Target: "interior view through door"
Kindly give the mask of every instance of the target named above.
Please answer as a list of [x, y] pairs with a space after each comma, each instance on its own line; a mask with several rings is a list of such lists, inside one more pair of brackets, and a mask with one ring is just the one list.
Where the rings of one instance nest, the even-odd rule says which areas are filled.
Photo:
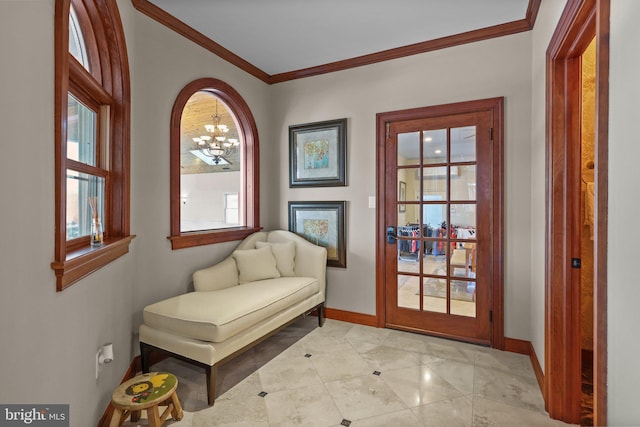
[[492, 139], [493, 111], [483, 111], [387, 122], [386, 126], [385, 183], [385, 211], [386, 237], [384, 246], [385, 278], [385, 326], [449, 337], [485, 344], [492, 344], [492, 287], [494, 238], [493, 233], [493, 196], [494, 166]]

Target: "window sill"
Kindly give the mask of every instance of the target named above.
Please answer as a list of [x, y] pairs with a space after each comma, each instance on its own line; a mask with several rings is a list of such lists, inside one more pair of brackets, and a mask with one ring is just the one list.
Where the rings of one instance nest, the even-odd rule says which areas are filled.
[[107, 240], [101, 248], [93, 248], [85, 247], [69, 252], [64, 261], [55, 261], [51, 263], [51, 268], [55, 271], [57, 291], [61, 291], [90, 274], [125, 254], [129, 252], [129, 248], [130, 242], [137, 236], [133, 236], [121, 237]]
[[179, 235], [166, 237], [171, 241], [172, 249], [173, 250], [225, 242], [241, 240], [253, 233], [261, 230], [261, 227], [243, 227], [241, 228], [235, 228], [215, 230], [210, 230], [199, 232], [194, 232], [182, 233]]

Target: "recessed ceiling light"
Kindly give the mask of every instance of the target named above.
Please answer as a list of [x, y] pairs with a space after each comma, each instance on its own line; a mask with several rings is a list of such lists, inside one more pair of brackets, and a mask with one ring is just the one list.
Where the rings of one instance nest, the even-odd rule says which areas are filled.
[[434, 139], [432, 137], [428, 136], [424, 138], [424, 141], [426, 142], [430, 142]]
[[433, 152], [436, 154], [441, 154], [442, 152], [442, 150], [438, 149], [437, 149]]

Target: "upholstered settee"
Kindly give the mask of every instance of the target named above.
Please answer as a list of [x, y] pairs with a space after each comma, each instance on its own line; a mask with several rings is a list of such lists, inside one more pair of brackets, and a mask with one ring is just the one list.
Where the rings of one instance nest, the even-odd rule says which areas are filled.
[[214, 404], [217, 367], [231, 358], [261, 341], [298, 318], [314, 310], [318, 312], [319, 326], [323, 326], [326, 282], [326, 249], [315, 245], [288, 231], [276, 230], [269, 232], [257, 232], [244, 239], [230, 256], [221, 262], [208, 268], [197, 271], [193, 274], [194, 291], [167, 299], [147, 306], [143, 311], [143, 322], [139, 330], [140, 346], [143, 372], [149, 372], [151, 352], [159, 351], [190, 362], [205, 368], [209, 406]]

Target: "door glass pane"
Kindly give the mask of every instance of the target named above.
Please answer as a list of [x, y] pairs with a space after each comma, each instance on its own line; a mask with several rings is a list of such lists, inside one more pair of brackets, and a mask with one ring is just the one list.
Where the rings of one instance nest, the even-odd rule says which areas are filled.
[[451, 128], [451, 162], [465, 162], [476, 161], [476, 126], [466, 126], [468, 127]]
[[476, 282], [470, 281], [452, 280], [450, 285], [451, 289], [451, 314], [459, 315], [469, 317], [476, 317], [476, 303], [475, 298]]
[[447, 291], [446, 279], [433, 278], [429, 277], [423, 279], [423, 311], [427, 311], [443, 313], [447, 313], [447, 299], [446, 295]]
[[97, 215], [104, 225], [104, 179], [100, 177], [78, 172], [71, 170], [67, 170], [67, 177], [66, 236], [67, 240], [90, 235], [92, 219], [93, 215], [89, 201], [90, 196], [96, 198], [97, 204]]
[[[419, 240], [410, 240], [400, 239], [397, 242], [398, 256], [397, 271], [405, 273], [419, 273]], [[398, 231], [401, 236], [408, 234], [406, 231]]]
[[451, 200], [460, 201], [468, 200], [475, 201], [476, 199], [476, 165], [466, 165], [464, 166], [450, 166], [451, 180]]
[[397, 275], [398, 291], [398, 307], [408, 308], [412, 309], [419, 310], [420, 298], [420, 291], [419, 287], [420, 281], [419, 277], [415, 276], [401, 275]]
[[[437, 203], [433, 204], [424, 204], [423, 207], [424, 224], [435, 229], [440, 228], [445, 221], [446, 223], [446, 203]], [[433, 200], [437, 200], [437, 195], [425, 196]]]
[[408, 165], [418, 165], [420, 162], [420, 132], [412, 132], [410, 133], [402, 133], [398, 134], [397, 145], [397, 161], [399, 166]]
[[456, 227], [471, 228], [476, 228], [476, 204], [460, 204], [450, 204], [450, 219], [452, 226]]
[[447, 178], [446, 174], [447, 168], [446, 166], [437, 166], [433, 167], [423, 167], [423, 196], [435, 194], [439, 194], [446, 195], [447, 191]]
[[68, 97], [67, 144], [67, 158], [87, 164], [92, 166], [96, 166], [96, 124], [97, 114], [79, 101], [79, 100], [69, 93]]
[[447, 129], [441, 129], [437, 130], [423, 131], [423, 164], [446, 163], [447, 153]]
[[432, 275], [444, 277], [447, 277], [446, 266], [446, 256], [443, 249], [446, 243], [445, 241], [426, 241], [423, 243], [425, 254], [423, 257], [423, 273], [426, 275]]
[[420, 206], [416, 204], [411, 205], [409, 204], [399, 204], [398, 207], [398, 217], [397, 215], [398, 222], [397, 226], [399, 231], [402, 227], [407, 227], [404, 229], [408, 230], [412, 228], [418, 229], [420, 220]]

